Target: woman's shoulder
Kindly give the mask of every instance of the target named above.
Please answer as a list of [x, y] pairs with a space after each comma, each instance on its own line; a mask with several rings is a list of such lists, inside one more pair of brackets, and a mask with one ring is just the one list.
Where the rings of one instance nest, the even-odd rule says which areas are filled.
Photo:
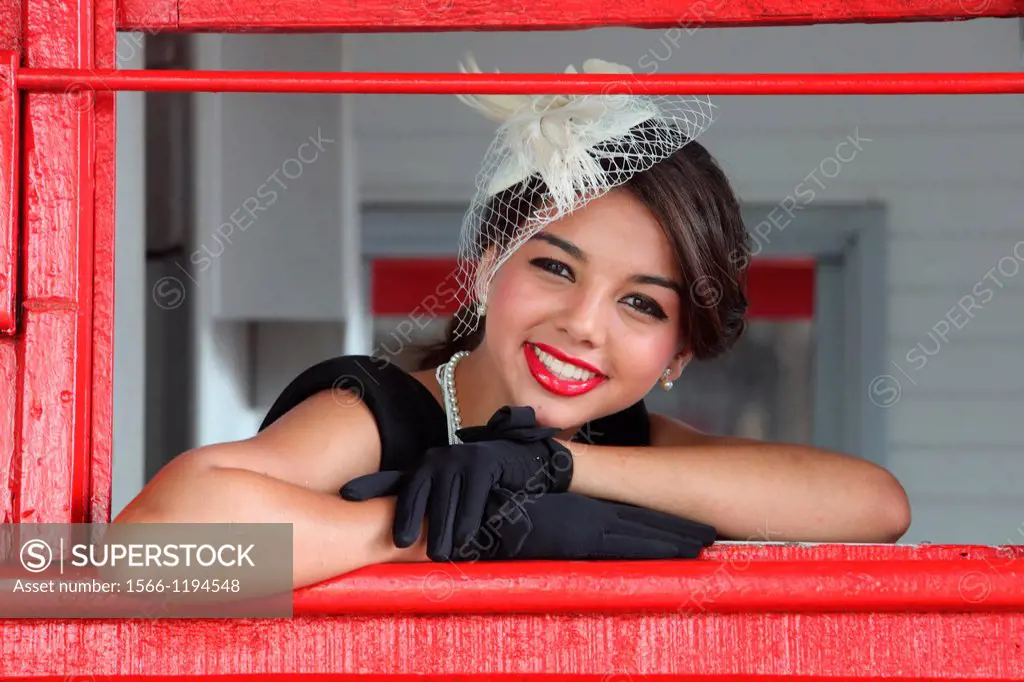
[[345, 404], [353, 403], [363, 398], [374, 401], [383, 397], [415, 393], [416, 380], [394, 363], [367, 355], [343, 355], [323, 360], [305, 369], [288, 383], [271, 406], [260, 427], [263, 430], [302, 401], [322, 391], [333, 391], [338, 393], [338, 402]]
[[381, 469], [400, 468], [398, 461], [414, 453], [421, 453], [427, 448], [447, 441], [447, 428], [443, 410], [434, 396], [418, 379], [390, 360], [366, 355], [341, 355], [324, 360], [309, 367], [289, 382], [273, 403], [260, 426], [260, 432], [308, 398], [325, 391], [334, 392], [336, 401], [343, 406], [365, 405], [376, 422], [381, 442]]

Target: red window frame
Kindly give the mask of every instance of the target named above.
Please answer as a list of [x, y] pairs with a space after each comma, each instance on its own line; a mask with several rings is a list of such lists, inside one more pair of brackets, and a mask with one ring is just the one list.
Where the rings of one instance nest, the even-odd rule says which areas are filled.
[[[699, 561], [646, 563], [374, 566], [295, 593], [296, 619], [290, 621], [0, 620], [0, 675], [43, 680], [214, 676], [270, 677], [294, 671], [369, 681], [382, 679], [638, 681], [651, 676], [661, 679], [943, 679], [1004, 680], [1024, 678], [1024, 573], [1015, 561], [1019, 549], [968, 546], [742, 545], [712, 547]], [[152, 32], [550, 30], [613, 26], [664, 28], [951, 20], [1024, 16], [1021, 0], [765, 0], [758, 2], [712, 0], [681, 9], [674, 0], [628, 0], [622, 3], [442, 0], [397, 4], [388, 0], [159, 0], [0, 0], [0, 249], [17, 243], [17, 257], [0, 256], [0, 310], [15, 327], [0, 338], [0, 473], [4, 476], [0, 510], [5, 522], [107, 522], [110, 515], [114, 249], [114, 88], [223, 89], [279, 86], [273, 79], [142, 74], [134, 82], [115, 71], [115, 30]], [[718, 77], [740, 92], [1020, 92], [1021, 74], [911, 74]], [[358, 80], [360, 87], [388, 89], [372, 75]]]

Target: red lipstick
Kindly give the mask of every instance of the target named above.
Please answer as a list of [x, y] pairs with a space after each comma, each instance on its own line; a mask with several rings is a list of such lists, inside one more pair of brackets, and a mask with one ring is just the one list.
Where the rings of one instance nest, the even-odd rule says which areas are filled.
[[[534, 379], [543, 387], [550, 392], [563, 397], [573, 397], [582, 395], [592, 390], [605, 381], [606, 377], [593, 367], [584, 362], [568, 358], [563, 353], [543, 344], [534, 344], [526, 343], [523, 347], [527, 365]], [[595, 376], [585, 380], [568, 380], [555, 375], [539, 358], [534, 350], [534, 345], [557, 358], [595, 373]]]

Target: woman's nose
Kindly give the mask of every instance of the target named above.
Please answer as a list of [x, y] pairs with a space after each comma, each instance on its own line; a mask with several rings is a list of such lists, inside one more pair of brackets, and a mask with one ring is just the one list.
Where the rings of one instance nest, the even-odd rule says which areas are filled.
[[561, 326], [564, 332], [576, 343], [594, 346], [599, 346], [604, 343], [606, 334], [605, 315], [602, 311], [602, 304], [601, 297], [595, 294], [581, 294], [570, 298], [561, 315]]

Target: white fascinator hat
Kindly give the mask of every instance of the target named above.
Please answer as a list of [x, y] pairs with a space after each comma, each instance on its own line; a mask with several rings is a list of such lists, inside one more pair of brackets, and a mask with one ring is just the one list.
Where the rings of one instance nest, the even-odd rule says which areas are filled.
[[[460, 100], [500, 126], [486, 152], [476, 180], [476, 190], [462, 222], [457, 263], [458, 298], [461, 310], [453, 330], [455, 339], [474, 332], [485, 314], [487, 290], [496, 271], [520, 246], [551, 222], [561, 219], [670, 156], [703, 133], [712, 123], [715, 106], [707, 96], [674, 96], [619, 94], [627, 85], [610, 94], [584, 95], [456, 95]], [[590, 58], [582, 63], [583, 74], [633, 74], [627, 66]], [[468, 53], [459, 64], [462, 73], [482, 73], [474, 57]], [[579, 73], [572, 64], [565, 69], [566, 74]]]

